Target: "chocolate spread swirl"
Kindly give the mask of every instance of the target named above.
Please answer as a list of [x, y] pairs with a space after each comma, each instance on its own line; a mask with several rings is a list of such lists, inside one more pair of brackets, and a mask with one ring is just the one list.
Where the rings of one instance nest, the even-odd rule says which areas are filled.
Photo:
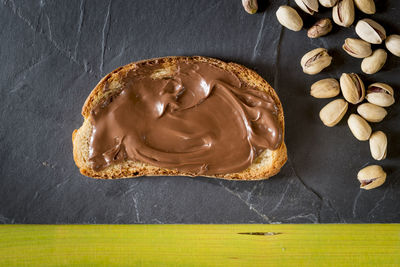
[[95, 171], [101, 170], [113, 163], [129, 159], [165, 168], [174, 169], [184, 172], [209, 175], [239, 172], [250, 166], [256, 157], [266, 149], [276, 150], [282, 142], [282, 130], [278, 121], [278, 109], [271, 96], [241, 82], [234, 74], [207, 63], [178, 63], [176, 71], [168, 77], [152, 79], [154, 72], [163, 67], [158, 64], [140, 67], [132, 70], [122, 79], [123, 88], [119, 93], [99, 104], [93, 109], [90, 118], [93, 128], [90, 143], [90, 163]]

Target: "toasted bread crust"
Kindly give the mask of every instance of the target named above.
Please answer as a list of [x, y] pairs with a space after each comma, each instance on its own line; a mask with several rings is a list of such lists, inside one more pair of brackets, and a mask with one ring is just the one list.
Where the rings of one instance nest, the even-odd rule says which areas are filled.
[[[284, 117], [282, 105], [274, 89], [260, 76], [255, 72], [241, 65], [234, 63], [227, 63], [213, 58], [209, 58], [198, 56], [192, 57], [168, 57], [145, 60], [128, 64], [118, 68], [105, 76], [95, 87], [86, 100], [82, 110], [82, 115], [84, 118], [84, 122], [80, 129], [74, 131], [72, 135], [73, 149], [73, 154], [75, 162], [82, 174], [90, 177], [104, 179], [112, 179], [136, 177], [141, 176], [197, 176], [191, 173], [186, 173], [154, 166], [144, 163], [127, 160], [124, 162], [112, 165], [100, 171], [95, 171], [90, 167], [89, 160], [89, 144], [92, 127], [89, 118], [91, 110], [100, 102], [119, 91], [120, 88], [112, 86], [114, 81], [119, 81], [132, 69], [147, 65], [157, 64], [162, 64], [166, 68], [173, 66], [180, 62], [204, 62], [234, 73], [242, 82], [267, 93], [273, 98], [278, 108], [278, 119], [283, 131], [282, 141], [284, 138]], [[287, 160], [287, 153], [284, 140], [277, 150], [266, 150], [254, 161], [250, 167], [243, 171], [238, 173], [222, 174], [211, 176], [210, 177], [233, 180], [259, 180], [266, 179], [278, 173]], [[107, 84], [107, 90], [103, 90]]]

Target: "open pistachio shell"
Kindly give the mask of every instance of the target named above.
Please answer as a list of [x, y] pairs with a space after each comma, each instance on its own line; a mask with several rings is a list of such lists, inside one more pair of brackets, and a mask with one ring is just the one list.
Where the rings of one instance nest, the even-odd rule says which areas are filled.
[[324, 48], [318, 48], [313, 50], [312, 50], [307, 53], [302, 57], [301, 62], [300, 61], [304, 73], [312, 75], [316, 74], [320, 72], [331, 64], [332, 58], [328, 53], [326, 49]]
[[359, 180], [360, 184], [360, 188], [367, 190], [369, 190], [380, 186], [385, 182], [386, 178], [386, 173], [382, 168], [381, 166], [377, 165], [371, 165], [362, 169], [358, 172], [357, 179]]
[[318, 12], [318, 0], [295, 0], [296, 4], [305, 12], [313, 16], [314, 12]]
[[383, 83], [372, 83], [368, 88], [366, 97], [367, 101], [371, 103], [382, 107], [386, 107], [390, 106], [395, 102], [394, 95], [394, 91], [392, 87], [387, 84]]
[[352, 25], [354, 21], [355, 17], [355, 13], [353, 0], [339, 0], [332, 10], [332, 15], [333, 19], [336, 24], [344, 27], [348, 27]]
[[340, 78], [340, 86], [344, 97], [349, 103], [356, 104], [362, 102], [365, 96], [365, 87], [363, 82], [359, 76], [357, 74], [353, 73], [343, 73]]
[[357, 58], [364, 58], [370, 56], [372, 53], [371, 44], [363, 40], [359, 39], [352, 38], [348, 38], [344, 40], [346, 41], [345, 42], [342, 47], [344, 51], [348, 53], [350, 55]]
[[359, 20], [355, 28], [356, 32], [360, 38], [370, 43], [375, 44], [381, 44], [386, 38], [386, 32], [384, 28], [379, 24], [373, 20], [371, 19], [361, 19], [363, 20]]

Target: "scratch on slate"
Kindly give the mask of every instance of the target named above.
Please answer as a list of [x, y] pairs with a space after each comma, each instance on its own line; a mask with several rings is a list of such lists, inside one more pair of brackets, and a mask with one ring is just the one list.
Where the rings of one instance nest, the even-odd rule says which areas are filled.
[[284, 199], [289, 188], [292, 183], [292, 179], [290, 182], [286, 184], [285, 188], [281, 196], [281, 197], [277, 203], [272, 209], [271, 211], [270, 209], [270, 213], [271, 213], [277, 210], [278, 207], [280, 206]]
[[[307, 190], [312, 193], [323, 203], [324, 203], [324, 200], [322, 196], [312, 188], [304, 182], [304, 180], [299, 176], [294, 168], [293, 164], [288, 154], [288, 162], [294, 174], [294, 175], [306, 189]], [[320, 213], [322, 208], [322, 204], [321, 204], [317, 213], [318, 217], [318, 223], [320, 219]]]
[[[284, 27], [279, 24], [280, 26], [280, 31], [278, 39], [278, 43], [274, 53], [275, 59], [275, 66], [274, 81], [274, 85], [275, 91], [278, 87], [277, 84], [279, 73], [279, 67], [278, 69], [280, 59], [279, 54], [280, 56], [280, 49], [282, 40], [283, 30], [284, 32]], [[290, 1], [284, 1], [287, 2], [283, 4], [289, 5], [288, 4], [288, 2]]]
[[[209, 5], [205, 8], [201, 10], [198, 10], [199, 14], [209, 13], [207, 12], [212, 11], [218, 10], [217, 9], [217, 7], [223, 2], [221, 1], [216, 1], [213, 5]], [[185, 25], [184, 23], [183, 25]]]
[[288, 156], [288, 162], [291, 168], [294, 173], [295, 177], [299, 178], [298, 179], [305, 188], [316, 196], [319, 200], [323, 201], [323, 200], [322, 196], [318, 193], [312, 188], [306, 184], [303, 180], [297, 173], [293, 166], [292, 162]]
[[262, 34], [264, 27], [265, 20], [267, 12], [264, 12], [264, 15], [263, 15], [259, 30], [255, 45], [253, 49], [253, 51], [252, 60], [254, 61], [257, 55], [258, 50], [259, 46], [261, 43], [262, 38]]
[[137, 222], [139, 223], [141, 222], [140, 220], [140, 216], [138, 206], [137, 196], [136, 193], [133, 197], [132, 195], [132, 199], [134, 203], [135, 210]]
[[14, 223], [14, 219], [10, 220], [10, 219], [0, 214], [0, 224], [11, 224], [9, 223], [13, 224]]
[[280, 52], [281, 43], [283, 31], [283, 26], [281, 26], [279, 37], [279, 40], [277, 46], [275, 50], [275, 65], [276, 65], [274, 69], [275, 69], [274, 78], [274, 88], [278, 88], [277, 82], [278, 80], [279, 72], [279, 68]]
[[100, 74], [103, 75], [104, 61], [105, 52], [107, 44], [107, 40], [109, 32], [110, 24], [110, 15], [111, 5], [112, 1], [110, 0], [108, 5], [106, 17], [103, 25], [102, 34], [102, 50], [100, 66]]
[[30, 72], [33, 69], [37, 66], [44, 62], [49, 58], [51, 57], [51, 54], [48, 54], [44, 56], [41, 56], [38, 60], [33, 62], [28, 66], [24, 68], [20, 71], [14, 74], [13, 78], [14, 78], [13, 84], [15, 81], [19, 81], [14, 85], [11, 87], [13, 87], [10, 91], [10, 93], [14, 93], [18, 91], [23, 88], [24, 83], [23, 81], [26, 77], [26, 73]]
[[358, 201], [362, 193], [363, 189], [359, 189], [359, 191], [354, 200], [353, 205], [352, 211], [353, 217], [354, 219], [356, 216], [356, 210]]
[[[69, 60], [69, 61], [74, 63], [82, 67], [84, 67], [72, 54], [61, 47], [60, 46], [57, 42], [55, 42], [51, 35], [50, 31], [48, 36], [45, 33], [38, 31], [36, 27], [34, 26], [30, 20], [25, 17], [24, 17], [19, 8], [17, 8], [13, 0], [2, 0], [2, 4], [10, 9], [14, 15], [15, 15], [21, 20], [36, 34], [40, 34], [45, 36], [46, 38], [58, 52]], [[48, 25], [50, 25], [48, 15], [47, 17], [48, 21]]]
[[254, 208], [253, 204], [252, 204], [245, 200], [237, 193], [232, 190], [231, 190], [222, 184], [222, 182], [219, 182], [220, 185], [227, 191], [235, 196], [249, 207], [250, 210], [253, 211], [265, 221], [269, 223], [274, 223], [269, 218], [269, 217], [262, 213], [258, 210]]
[[32, 64], [28, 66], [18, 73], [19, 74], [30, 71], [31, 70], [35, 67], [39, 65], [51, 57], [51, 54], [47, 54], [45, 55], [43, 57], [43, 55], [36, 61], [32, 63]]
[[128, 189], [128, 190], [123, 193], [123, 195], [126, 195], [134, 191], [136, 186], [137, 186], [139, 182], [137, 182], [132, 184], [131, 184]]
[[112, 223], [114, 224], [119, 222], [119, 220], [126, 214], [122, 212], [118, 212], [115, 218]]
[[85, 0], [81, 0], [80, 3], [80, 8], [79, 6], [80, 12], [78, 25], [77, 34], [77, 38], [74, 50], [74, 57], [77, 58], [77, 50], [79, 43], [81, 35], [81, 32], [83, 24], [85, 11]]
[[163, 224], [163, 222], [155, 218], [151, 220], [153, 221], [157, 224]]
[[319, 219], [315, 214], [309, 213], [311, 214], [301, 214], [287, 218], [284, 220], [288, 220], [288, 221], [297, 219], [302, 218], [306, 219], [314, 223], [319, 223]]
[[70, 180], [70, 178], [66, 178], [68, 179], [65, 179], [61, 182], [55, 185], [57, 186], [54, 187], [58, 188], [67, 184]]
[[250, 190], [252, 191], [248, 191], [246, 201], [249, 202], [251, 197], [253, 193], [256, 189], [258, 187], [258, 183], [255, 183], [252, 189]]
[[390, 187], [387, 187], [382, 197], [378, 200], [373, 208], [368, 212], [367, 216], [370, 217], [375, 210], [379, 207], [381, 203], [385, 200]]
[[34, 195], [32, 200], [34, 200], [38, 199], [39, 195], [39, 191], [36, 191]]
[[52, 37], [52, 33], [50, 24], [50, 20], [48, 15], [46, 15], [48, 30], [49, 34], [49, 38], [51, 42], [55, 42], [54, 41]]
[[289, 155], [288, 158], [288, 162], [290, 166], [290, 167], [294, 173], [295, 177], [300, 181], [305, 188], [316, 196], [322, 203], [318, 211], [318, 223], [320, 220], [320, 215], [323, 204], [324, 203], [334, 212], [338, 219], [342, 221], [343, 222], [345, 222], [345, 220], [341, 217], [339, 213], [333, 206], [329, 199], [327, 199], [323, 197], [317, 192], [312, 188], [305, 183], [303, 179], [299, 176], [294, 168], [292, 161], [291, 161]]
[[344, 219], [333, 205], [331, 201], [332, 200], [327, 199], [325, 202], [329, 208], [333, 211], [334, 211], [334, 212], [336, 216], [340, 221], [340, 222], [345, 223], [346, 223], [346, 220]]

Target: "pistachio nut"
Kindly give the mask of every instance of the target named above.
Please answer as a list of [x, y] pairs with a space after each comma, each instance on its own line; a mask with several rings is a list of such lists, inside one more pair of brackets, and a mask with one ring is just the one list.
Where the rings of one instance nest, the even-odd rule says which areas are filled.
[[366, 14], [374, 14], [376, 13], [376, 9], [375, 5], [374, 0], [354, 0], [355, 4], [359, 10]]
[[343, 73], [340, 78], [340, 85], [342, 93], [344, 97], [349, 103], [356, 104], [362, 102], [365, 96], [365, 87], [363, 82], [357, 74], [353, 73]]
[[365, 103], [360, 105], [357, 107], [357, 112], [366, 120], [370, 122], [376, 122], [374, 123], [380, 122], [384, 119], [387, 114], [387, 111], [383, 108], [374, 104], [369, 103]]
[[332, 29], [332, 23], [330, 19], [328, 18], [324, 18], [319, 20], [308, 30], [307, 34], [309, 38], [317, 38], [325, 35], [329, 33]]
[[337, 99], [332, 101], [322, 108], [319, 114], [321, 120], [326, 126], [331, 127], [335, 126], [336, 124], [340, 122], [340, 121], [346, 113], [348, 108], [348, 104], [345, 100], [341, 99]]
[[319, 3], [323, 6], [329, 8], [335, 6], [337, 2], [337, 0], [319, 0]]
[[301, 65], [304, 73], [312, 75], [316, 74], [320, 72], [331, 64], [332, 58], [328, 53], [326, 49], [322, 48], [318, 48], [313, 50], [312, 50], [307, 53], [302, 57], [301, 61]]
[[244, 8], [247, 13], [252, 14], [256, 13], [258, 9], [258, 5], [257, 0], [242, 0], [242, 4]]
[[311, 90], [310, 93], [313, 97], [318, 98], [329, 98], [337, 96], [340, 92], [340, 88], [339, 83], [336, 79], [331, 78], [327, 78], [316, 82], [311, 86]]
[[383, 49], [377, 49], [368, 57], [364, 58], [361, 64], [361, 68], [364, 73], [369, 74], [374, 74], [381, 70], [385, 63], [386, 63], [387, 57], [387, 52]]
[[381, 25], [374, 21], [370, 19], [361, 19], [363, 20], [359, 20], [355, 28], [357, 35], [362, 39], [370, 43], [375, 44], [381, 44], [384, 39], [385, 41], [386, 37], [386, 32], [384, 28]]
[[318, 0], [295, 0], [296, 4], [305, 12], [313, 16], [314, 12], [318, 12]]
[[394, 55], [398, 57], [400, 57], [400, 35], [392, 34], [394, 35], [390, 35], [386, 40], [385, 45], [386, 43], [386, 48]]
[[344, 51], [348, 53], [350, 55], [357, 58], [364, 58], [370, 56], [372, 53], [371, 44], [363, 40], [359, 39], [352, 38], [348, 38], [344, 40], [346, 41], [345, 42], [342, 47]]
[[335, 23], [339, 25], [344, 27], [348, 27], [352, 25], [354, 21], [355, 17], [354, 5], [353, 0], [339, 0], [335, 6], [333, 7], [332, 14], [333, 19]]
[[371, 134], [372, 130], [369, 124], [360, 116], [356, 114], [351, 114], [348, 119], [348, 125], [351, 131], [356, 138], [361, 141], [364, 141], [368, 140]]
[[394, 95], [394, 91], [392, 87], [386, 84], [382, 83], [373, 83], [375, 84], [371, 84], [368, 88], [366, 97], [367, 101], [371, 103], [382, 107], [386, 107], [390, 106], [395, 102]]
[[387, 138], [385, 133], [381, 131], [377, 131], [373, 133], [372, 134], [369, 140], [371, 154], [374, 159], [377, 160], [382, 160], [386, 158], [387, 150]]
[[358, 173], [357, 178], [360, 182], [361, 183], [360, 188], [367, 190], [375, 188], [380, 186], [385, 182], [387, 174], [386, 173], [382, 168], [381, 166], [377, 165], [371, 165], [361, 169]]
[[291, 7], [287, 6], [280, 6], [277, 11], [276, 14], [277, 18], [281, 25], [293, 31], [299, 31], [302, 29], [303, 25], [303, 21], [299, 15], [296, 10]]

